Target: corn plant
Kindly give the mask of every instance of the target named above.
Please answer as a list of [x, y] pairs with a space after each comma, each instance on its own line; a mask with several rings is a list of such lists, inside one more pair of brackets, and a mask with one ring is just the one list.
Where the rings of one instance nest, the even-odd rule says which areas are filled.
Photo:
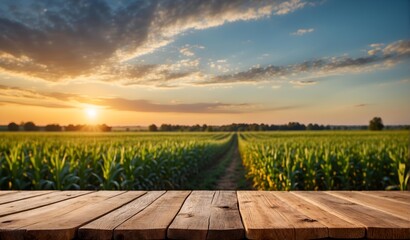
[[146, 133], [28, 133], [21, 134], [9, 133], [1, 133], [0, 152], [0, 189], [126, 189], [130, 190], [135, 189], [183, 189], [198, 172], [213, 159], [220, 156], [227, 148], [232, 140], [232, 134], [222, 133], [160, 133], [156, 134]]
[[239, 148], [248, 177], [252, 180], [255, 188], [267, 190], [365, 190], [396, 189], [407, 190], [410, 176], [409, 149], [408, 145], [409, 139], [409, 132], [386, 132], [376, 133], [364, 131], [362, 132], [327, 132], [315, 133], [309, 132], [253, 133], [241, 134], [239, 140]]

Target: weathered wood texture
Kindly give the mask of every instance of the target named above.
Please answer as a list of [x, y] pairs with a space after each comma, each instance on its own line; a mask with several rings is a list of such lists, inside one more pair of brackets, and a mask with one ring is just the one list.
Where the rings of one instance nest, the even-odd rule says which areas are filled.
[[169, 191], [163, 195], [142, 211], [126, 221], [115, 229], [114, 232], [115, 239], [162, 239], [166, 238], [167, 229], [181, 208], [182, 205], [190, 193], [190, 191]]
[[246, 191], [104, 191], [97, 192], [87, 191], [0, 191], [0, 239], [156, 239], [316, 239], [326, 238], [345, 239], [410, 239], [410, 192], [384, 192], [380, 191], [368, 192], [346, 191], [330, 192], [290, 192]]

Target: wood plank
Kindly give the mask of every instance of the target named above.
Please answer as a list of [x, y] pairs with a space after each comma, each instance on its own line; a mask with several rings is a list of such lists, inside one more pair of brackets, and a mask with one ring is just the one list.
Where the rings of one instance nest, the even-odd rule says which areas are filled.
[[131, 218], [119, 226], [114, 231], [114, 239], [165, 239], [166, 237], [167, 229], [181, 208], [185, 200], [192, 191], [167, 191], [167, 192], [142, 211]]
[[328, 194], [339, 197], [358, 204], [364, 205], [371, 208], [388, 213], [401, 218], [405, 220], [410, 221], [410, 206], [404, 203], [393, 201], [387, 199], [381, 202], [379, 198], [366, 194], [366, 192], [348, 191], [332, 191], [330, 192], [325, 192]]
[[212, 203], [208, 234], [206, 239], [242, 239], [245, 237], [245, 233], [241, 218], [239, 211], [238, 205], [237, 196], [235, 191], [217, 191], [214, 196]]
[[57, 191], [49, 194], [42, 195], [24, 199], [23, 200], [11, 202], [0, 205], [0, 217], [36, 208], [44, 206], [62, 201], [86, 194], [91, 193], [91, 191]]
[[81, 227], [78, 232], [80, 239], [104, 239], [111, 240], [113, 237], [113, 231], [116, 227], [120, 225], [139, 212], [144, 209], [159, 197], [165, 193], [165, 191], [158, 191], [142, 192], [141, 190], [139, 197], [131, 202], [91, 222]]
[[346, 200], [338, 197], [332, 196], [324, 192], [309, 192], [300, 191], [296, 192], [290, 192], [318, 206], [323, 209], [348, 221], [364, 225], [366, 228], [366, 237], [370, 239], [407, 239], [410, 235], [410, 222], [386, 213], [355, 203]]
[[0, 218], [0, 239], [4, 240], [11, 239], [23, 239], [27, 227], [29, 226], [43, 221], [52, 222], [57, 219], [66, 214], [85, 206], [97, 204], [102, 201], [120, 194], [123, 192], [113, 191], [107, 192], [94, 192], [90, 194], [85, 195], [50, 205], [41, 207], [23, 212], [5, 216]]
[[324, 238], [328, 236], [328, 231], [326, 227], [315, 220], [293, 209], [284, 202], [277, 198], [272, 192], [250, 191], [238, 191], [237, 194], [238, 195], [239, 207], [246, 233], [246, 237], [249, 239], [303, 239]]
[[351, 223], [336, 216], [324, 210], [313, 204], [306, 201], [299, 197], [288, 192], [283, 192], [279, 191], [274, 193], [274, 195], [293, 208], [312, 219], [316, 220], [328, 228], [328, 233], [330, 238], [340, 238], [344, 239], [359, 238], [365, 238], [365, 228], [363, 225], [355, 223]]
[[237, 193], [240, 211], [245, 229], [247, 239], [295, 239], [294, 228], [285, 222], [284, 218], [273, 209], [277, 208], [271, 204], [263, 192], [238, 191]]
[[0, 196], [13, 193], [17, 193], [17, 191], [13, 190], [0, 190]]
[[395, 191], [366, 191], [366, 194], [378, 197], [385, 199], [388, 198], [386, 199], [397, 201], [405, 204], [409, 204], [410, 206], [410, 191], [401, 191], [403, 192]]
[[[54, 219], [47, 218], [33, 225], [27, 226], [27, 232], [25, 236], [31, 239], [54, 239], [67, 240], [72, 239], [76, 236], [76, 232], [79, 227], [128, 203], [132, 201], [141, 195], [141, 191], [126, 192], [106, 199], [97, 203], [89, 204], [60, 216]], [[109, 193], [109, 191], [105, 191], [104, 193]]]
[[169, 227], [167, 233], [167, 237], [173, 239], [206, 239], [209, 226], [210, 210], [215, 191], [193, 191], [186, 200], [181, 209]]
[[11, 194], [5, 194], [0, 196], [0, 204], [3, 204], [11, 202], [17, 201], [42, 195], [52, 193], [52, 191], [18, 191], [18, 192]]

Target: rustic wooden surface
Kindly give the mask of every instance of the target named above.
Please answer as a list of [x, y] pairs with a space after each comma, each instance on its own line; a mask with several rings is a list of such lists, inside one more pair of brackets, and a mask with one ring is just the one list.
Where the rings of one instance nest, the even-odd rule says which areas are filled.
[[342, 191], [308, 192], [230, 191], [60, 191], [0, 191], [0, 239], [93, 239], [185, 239], [317, 239], [326, 238], [349, 239], [410, 239], [410, 191], [398, 192], [376, 191], [370, 192]]

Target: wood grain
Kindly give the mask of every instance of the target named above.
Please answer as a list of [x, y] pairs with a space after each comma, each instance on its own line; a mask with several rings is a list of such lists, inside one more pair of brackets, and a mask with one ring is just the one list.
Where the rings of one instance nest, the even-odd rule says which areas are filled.
[[80, 239], [107, 239], [109, 240], [113, 238], [113, 230], [118, 226], [139, 212], [145, 208], [159, 197], [165, 193], [165, 191], [155, 191], [145, 192], [141, 191], [134, 195], [138, 198], [127, 204], [87, 224], [83, 226], [79, 229], [79, 234]]
[[77, 197], [85, 194], [92, 193], [89, 191], [57, 191], [51, 193], [37, 196], [7, 203], [0, 205], [0, 217], [36, 208], [48, 205], [62, 201]]
[[290, 207], [287, 204], [276, 197], [271, 192], [253, 191], [237, 191], [239, 206], [246, 232], [246, 237], [249, 239], [302, 239], [323, 238], [328, 236], [327, 228], [316, 220], [312, 219]]
[[[37, 223], [48, 222], [53, 221], [64, 215], [76, 210], [77, 209], [103, 201], [108, 198], [121, 194], [121, 192], [93, 192], [93, 193], [77, 197], [78, 198], [71, 199], [46, 206], [41, 207], [23, 212], [5, 216], [0, 218], [0, 239], [4, 240], [9, 239], [23, 239], [25, 234], [27, 226], [33, 225]], [[52, 228], [55, 226], [52, 222], [48, 227]]]
[[410, 239], [410, 192], [356, 191], [318, 192], [220, 191], [94, 191], [0, 191], [0, 240], [19, 239], [113, 239], [117, 240], [132, 239], [241, 239], [308, 239], [327, 238], [352, 239], [356, 238], [383, 239]]
[[206, 239], [207, 234], [209, 226], [210, 212], [211, 207], [213, 198], [215, 193], [214, 191], [193, 191], [186, 200], [181, 209], [169, 227], [167, 233], [168, 238], [175, 239]]
[[410, 205], [401, 202], [397, 202], [389, 200], [390, 199], [381, 200], [378, 198], [368, 194], [362, 192], [342, 191], [333, 191], [329, 192], [325, 192], [331, 195], [339, 197], [358, 204], [364, 205], [371, 208], [402, 218], [405, 220], [410, 221]]
[[146, 208], [119, 226], [114, 231], [114, 239], [166, 239], [167, 229], [181, 208], [185, 200], [191, 192], [189, 191], [169, 191], [157, 199], [150, 205]]
[[0, 195], [0, 204], [4, 204], [7, 203], [21, 200], [25, 199], [30, 198], [41, 195], [52, 193], [52, 191], [20, 191], [10, 194], [6, 194]]
[[365, 228], [363, 225], [349, 222], [336, 216], [301, 198], [288, 192], [274, 192], [274, 195], [293, 208], [309, 217], [310, 218], [316, 220], [328, 228], [328, 233], [329, 237], [334, 238], [340, 238], [344, 239], [353, 238], [365, 238]]
[[17, 193], [17, 191], [11, 190], [0, 190], [0, 196], [13, 193]]
[[235, 191], [217, 191], [215, 193], [210, 211], [211, 211], [208, 234], [206, 239], [243, 239], [245, 235], [244, 229], [239, 211], [237, 197]]
[[[95, 202], [73, 210], [54, 219], [44, 218], [40, 222], [26, 227], [26, 237], [33, 239], [48, 239], [52, 238], [56, 239], [65, 240], [73, 239], [76, 235], [77, 229], [81, 226], [128, 203], [141, 195], [139, 191], [133, 192], [116, 192], [106, 191], [101, 193], [106, 193], [107, 197], [101, 201]], [[111, 196], [114, 193], [118, 194]]]
[[291, 192], [294, 194], [316, 205], [332, 214], [336, 215], [350, 222], [364, 225], [367, 229], [366, 233], [366, 237], [370, 239], [408, 239], [410, 235], [410, 222], [386, 213], [340, 198], [328, 194], [324, 192]]
[[387, 199], [399, 202], [410, 205], [410, 191], [401, 191], [403, 192], [395, 191], [366, 191], [366, 194], [378, 197], [385, 199], [387, 198]]

